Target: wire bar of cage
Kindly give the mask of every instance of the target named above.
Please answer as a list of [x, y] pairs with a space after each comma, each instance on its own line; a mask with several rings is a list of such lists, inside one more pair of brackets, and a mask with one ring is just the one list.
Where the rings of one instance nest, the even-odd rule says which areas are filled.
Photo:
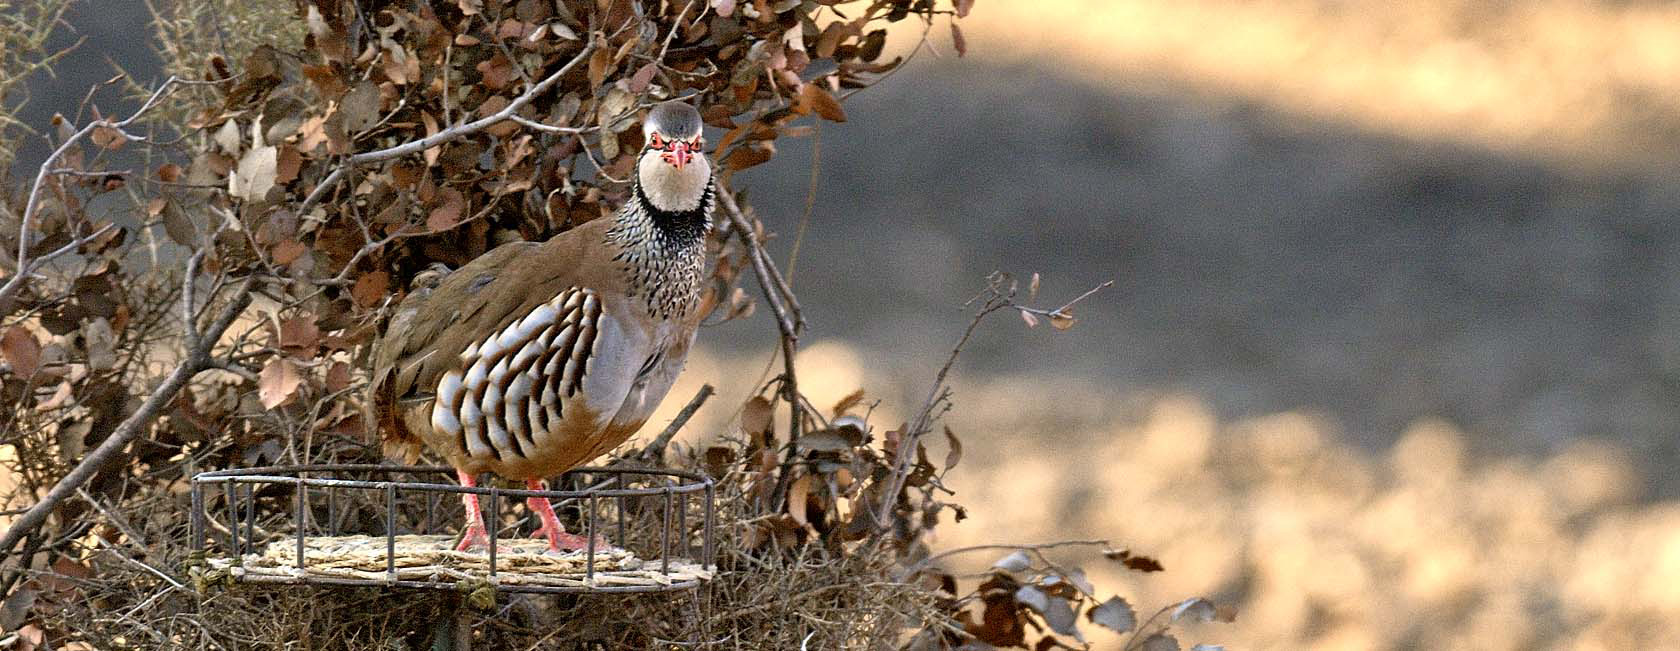
[[[505, 489], [498, 486], [471, 486], [400, 480], [400, 476], [449, 475], [454, 469], [441, 466], [379, 466], [356, 464], [311, 464], [212, 471], [194, 475], [191, 485], [191, 538], [195, 551], [208, 552], [211, 507], [203, 492], [220, 483], [226, 517], [226, 566], [235, 568], [234, 577], [243, 582], [459, 589], [459, 576], [451, 580], [400, 575], [396, 559], [401, 494], [422, 493], [424, 502], [423, 532], [435, 531], [437, 504], [445, 494], [487, 496], [490, 519], [487, 567], [479, 566], [490, 584], [503, 591], [542, 593], [595, 592], [654, 592], [698, 587], [713, 570], [715, 492], [713, 482], [701, 472], [633, 467], [581, 467], [568, 472], [561, 478], [588, 475], [596, 484], [580, 490]], [[582, 501], [580, 517], [585, 534], [583, 571], [575, 582], [565, 574], [503, 574], [504, 559], [498, 559], [502, 526], [500, 506], [503, 498], [546, 498], [562, 505]], [[310, 571], [308, 540], [326, 535], [338, 540], [344, 515], [358, 519], [369, 505], [383, 510], [384, 562], [380, 578], [334, 576]], [[293, 505], [272, 512], [291, 516], [293, 531], [291, 568], [244, 566], [248, 553], [262, 558], [258, 539], [269, 538], [267, 554], [273, 554], [274, 536], [258, 529], [259, 499], [274, 499], [274, 488], [291, 495]], [[650, 522], [657, 517], [658, 574], [652, 574], [646, 560], [630, 553], [632, 505], [645, 498], [659, 498], [653, 509], [637, 508]], [[618, 564], [603, 580], [595, 568], [604, 534], [599, 506], [603, 497], [614, 503], [619, 547], [610, 558]], [[698, 566], [685, 559], [687, 574], [673, 574], [672, 552], [681, 553], [687, 560], [694, 550], [687, 527], [691, 494], [702, 500], [701, 555]], [[311, 489], [325, 495], [326, 522], [315, 518], [310, 502]], [[376, 500], [342, 511], [339, 501], [358, 497]], [[637, 487], [629, 481], [630, 477], [659, 485]], [[334, 479], [333, 474], [367, 478]], [[458, 576], [471, 569], [449, 569]], [[407, 521], [414, 523], [412, 506]]]

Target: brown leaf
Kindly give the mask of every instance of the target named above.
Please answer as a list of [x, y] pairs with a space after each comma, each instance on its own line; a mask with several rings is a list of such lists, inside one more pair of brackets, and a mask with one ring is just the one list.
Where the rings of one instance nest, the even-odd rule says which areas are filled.
[[764, 163], [771, 159], [775, 151], [774, 143], [766, 141], [748, 143], [740, 147], [728, 156], [725, 162], [727, 167], [732, 171], [740, 171]]
[[453, 188], [443, 188], [438, 193], [439, 205], [430, 212], [427, 219], [427, 227], [434, 232], [442, 232], [454, 227], [459, 223], [465, 207], [464, 195], [459, 191]]
[[954, 8], [958, 18], [966, 17], [972, 9], [975, 0], [953, 0]]
[[861, 403], [865, 399], [865, 394], [864, 390], [860, 388], [840, 399], [833, 407], [832, 412], [836, 417], [843, 415], [850, 409]]
[[273, 263], [280, 265], [288, 265], [303, 255], [307, 250], [307, 246], [294, 239], [286, 239], [275, 245], [271, 251]]
[[501, 90], [509, 86], [515, 76], [512, 62], [498, 51], [494, 56], [479, 63], [476, 68], [481, 74], [484, 85], [493, 90]]
[[1039, 322], [1038, 318], [1034, 315], [1024, 310], [1020, 310], [1019, 313], [1022, 319], [1028, 327], [1036, 327]]
[[158, 167], [155, 173], [158, 180], [165, 183], [175, 183], [179, 181], [182, 171], [181, 167], [174, 163], [166, 163]]
[[325, 385], [327, 391], [331, 393], [336, 393], [343, 390], [350, 385], [350, 369], [348, 364], [342, 361], [336, 361], [329, 369], [326, 376]]
[[33, 333], [21, 326], [13, 326], [0, 336], [0, 354], [8, 363], [14, 376], [25, 378], [32, 376], [39, 369], [41, 358], [41, 346]]
[[1102, 553], [1107, 559], [1121, 563], [1125, 568], [1146, 573], [1163, 571], [1164, 567], [1157, 561], [1150, 557], [1132, 554], [1129, 549], [1107, 549]]
[[944, 470], [948, 471], [960, 462], [963, 452], [963, 448], [961, 442], [949, 427], [945, 426], [943, 430], [948, 442], [949, 450], [944, 465]]
[[813, 82], [805, 84], [800, 88], [796, 110], [802, 113], [809, 113], [814, 112], [824, 119], [834, 122], [846, 122], [846, 116], [840, 103], [827, 91], [817, 83]]
[[95, 145], [104, 149], [115, 151], [121, 148], [127, 142], [127, 138], [119, 130], [109, 127], [100, 126], [94, 129], [90, 136]]
[[744, 405], [741, 416], [742, 431], [750, 435], [755, 435], [766, 431], [770, 428], [773, 411], [770, 402], [761, 396], [755, 396]]
[[277, 158], [275, 183], [281, 185], [287, 184], [296, 179], [300, 170], [302, 161], [300, 153], [294, 146], [287, 144], [279, 147]]
[[270, 360], [260, 373], [258, 393], [262, 405], [267, 409], [273, 409], [287, 403], [295, 397], [303, 379], [302, 374], [292, 361], [283, 357], [277, 357]]
[[798, 524], [802, 526], [808, 524], [808, 505], [812, 479], [810, 475], [803, 475], [789, 487], [786, 501], [788, 514]]
[[370, 308], [382, 302], [389, 287], [390, 275], [383, 271], [376, 271], [365, 274], [358, 278], [351, 291], [352, 298], [359, 307]]
[[629, 81], [629, 92], [636, 94], [640, 94], [648, 87], [657, 69], [656, 65], [650, 62], [639, 68]]
[[1065, 308], [1051, 314], [1051, 325], [1058, 330], [1066, 330], [1072, 327], [1076, 319], [1071, 314], [1069, 308]]
[[189, 246], [197, 242], [198, 238], [197, 226], [175, 199], [166, 199], [160, 209], [164, 229], [169, 238], [178, 244]]
[[313, 316], [306, 313], [300, 314], [281, 322], [279, 334], [280, 346], [286, 353], [295, 357], [306, 359], [313, 357], [320, 340], [320, 329], [315, 325]]
[[599, 88], [602, 84], [609, 69], [612, 64], [612, 54], [598, 36], [596, 49], [592, 53], [588, 63], [588, 77], [591, 88]]
[[953, 46], [959, 58], [965, 56], [967, 50], [966, 41], [960, 28], [956, 22], [952, 21], [950, 25]]

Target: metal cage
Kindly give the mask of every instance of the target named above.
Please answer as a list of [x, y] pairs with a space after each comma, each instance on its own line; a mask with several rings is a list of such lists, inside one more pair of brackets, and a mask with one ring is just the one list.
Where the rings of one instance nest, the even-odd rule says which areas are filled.
[[[295, 547], [295, 567], [281, 577], [232, 571], [233, 579], [246, 582], [460, 589], [460, 580], [398, 578], [397, 538], [404, 534], [438, 535], [444, 514], [465, 514], [459, 495], [478, 494], [489, 532], [488, 567], [483, 579], [502, 591], [545, 593], [604, 592], [655, 592], [699, 586], [714, 568], [715, 491], [713, 481], [701, 473], [676, 470], [622, 467], [581, 467], [563, 474], [558, 485], [583, 485], [580, 489], [539, 491], [398, 480], [455, 474], [450, 467], [317, 464], [210, 471], [197, 474], [191, 482], [191, 545], [209, 558], [220, 550], [229, 566], [239, 568], [263, 547], [291, 538]], [[576, 510], [577, 531], [586, 537], [582, 577], [568, 585], [532, 585], [499, 580], [498, 544], [507, 529], [518, 531], [523, 520], [504, 517], [506, 498], [521, 499], [546, 496], [561, 511]], [[378, 578], [326, 576], [310, 572], [307, 550], [310, 540], [339, 535], [343, 532], [384, 540], [384, 576]], [[597, 540], [606, 535], [644, 564], [637, 576], [652, 576], [652, 582], [599, 581]], [[703, 568], [702, 576], [674, 571], [678, 566]], [[259, 532], [259, 519], [278, 532], [289, 529], [289, 534]]]

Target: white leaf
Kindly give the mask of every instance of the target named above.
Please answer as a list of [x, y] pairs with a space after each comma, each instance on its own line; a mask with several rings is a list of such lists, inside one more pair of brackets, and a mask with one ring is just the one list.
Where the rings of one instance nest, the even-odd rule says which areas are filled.
[[277, 172], [277, 149], [272, 146], [264, 146], [251, 149], [241, 159], [235, 172], [229, 176], [229, 192], [236, 197], [249, 201], [261, 201], [274, 186]]
[[1027, 585], [1021, 587], [1015, 592], [1014, 597], [1017, 602], [1043, 614], [1048, 608], [1048, 596], [1035, 586]]
[[1135, 612], [1125, 600], [1117, 596], [1113, 596], [1099, 605], [1092, 607], [1087, 613], [1087, 618], [1099, 625], [1119, 633], [1124, 633], [1132, 630], [1137, 625]]
[[1055, 633], [1071, 636], [1083, 643], [1084, 639], [1077, 627], [1076, 617], [1068, 600], [1060, 597], [1050, 599], [1047, 609], [1043, 612], [1046, 622]]
[[240, 134], [235, 120], [227, 120], [212, 137], [215, 143], [230, 155], [238, 153], [240, 144]]
[[1213, 603], [1201, 597], [1195, 597], [1181, 602], [1174, 610], [1172, 614], [1172, 621], [1179, 621], [1185, 619], [1195, 622], [1209, 622], [1214, 620], [1217, 614], [1217, 610]]
[[1094, 585], [1088, 580], [1082, 568], [1074, 568], [1068, 573], [1067, 580], [1080, 590], [1084, 594], [1094, 597], [1095, 589]]
[[1030, 568], [1030, 560], [1027, 554], [1021, 550], [1017, 550], [995, 562], [992, 567], [1012, 572], [1020, 572]]
[[1141, 647], [1141, 651], [1179, 651], [1180, 648], [1177, 641], [1174, 637], [1161, 633], [1157, 633], [1145, 639]]

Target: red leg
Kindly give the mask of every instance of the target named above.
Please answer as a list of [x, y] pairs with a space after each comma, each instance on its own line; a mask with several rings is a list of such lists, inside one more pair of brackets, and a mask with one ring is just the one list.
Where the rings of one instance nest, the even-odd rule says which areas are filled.
[[[527, 500], [528, 507], [537, 514], [542, 523], [538, 531], [549, 539], [551, 551], [583, 550], [587, 548], [587, 540], [583, 537], [567, 533], [555, 514], [548, 499], [543, 497], [532, 497]], [[526, 479], [526, 487], [530, 490], [546, 490], [545, 482], [538, 479]], [[605, 543], [597, 540], [597, 551], [606, 549]]]
[[[455, 551], [467, 551], [475, 547], [487, 548], [489, 544], [489, 536], [485, 526], [477, 493], [464, 493], [462, 497], [465, 506], [467, 523], [461, 541]], [[471, 488], [475, 486], [474, 477], [460, 470], [457, 471], [459, 482], [465, 487]]]

